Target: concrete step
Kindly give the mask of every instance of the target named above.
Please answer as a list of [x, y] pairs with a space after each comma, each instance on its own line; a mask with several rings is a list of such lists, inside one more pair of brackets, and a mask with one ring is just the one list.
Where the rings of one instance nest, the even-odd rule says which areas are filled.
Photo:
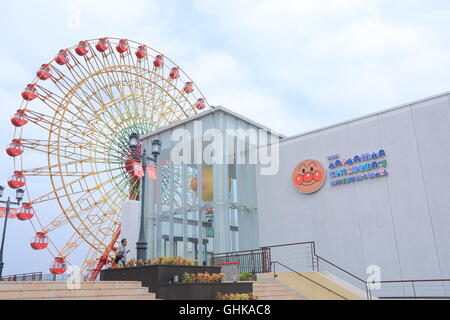
[[[149, 293], [145, 294], [136, 294], [138, 295], [133, 294], [125, 295], [127, 294], [119, 295], [111, 295], [91, 296], [81, 296], [83, 297], [77, 296], [61, 297], [45, 298], [41, 298], [38, 300], [157, 300], [154, 293]], [[37, 300], [35, 299], [20, 299], [23, 300]]]
[[259, 281], [254, 281], [253, 284], [254, 286], [263, 287], [268, 287], [279, 286], [279, 284], [273, 280], [270, 281], [266, 280], [262, 281], [263, 280]]
[[255, 294], [261, 297], [264, 296], [277, 296], [290, 295], [295, 294], [293, 291], [284, 289], [285, 290], [275, 290], [277, 291], [272, 290], [262, 291], [256, 292], [254, 291]]
[[269, 281], [259, 281], [253, 282], [253, 293], [261, 300], [302, 300], [302, 297], [293, 290], [281, 285], [275, 281]]
[[269, 296], [259, 297], [258, 300], [303, 300], [302, 298], [294, 294], [292, 295], [274, 296]]
[[271, 287], [254, 287], [253, 290], [255, 292], [265, 292], [269, 291], [272, 292], [283, 291], [287, 291], [292, 292], [292, 290], [286, 288], [281, 286], [273, 286]]
[[[46, 282], [36, 281], [34, 282], [0, 282], [0, 293], [3, 291], [26, 290], [49, 290], [68, 289], [68, 285], [66, 281], [58, 281], [52, 282], [50, 281]], [[94, 288], [99, 289], [106, 288], [104, 289], [113, 288], [141, 288], [142, 286], [141, 282], [137, 281], [83, 281], [79, 283], [81, 289], [87, 289]]]
[[3, 291], [0, 294], [0, 299], [34, 299], [49, 298], [80, 297], [112, 296], [135, 295], [143, 295], [148, 293], [148, 289], [144, 287], [139, 288], [133, 287], [131, 288], [104, 288], [96, 289], [98, 288], [84, 289], [75, 289], [71, 290], [67, 289], [45, 290], [25, 290]]
[[0, 282], [0, 299], [11, 300], [66, 300], [70, 299], [81, 300], [154, 300], [156, 294], [148, 292], [148, 288], [142, 286], [141, 282], [137, 281], [103, 281], [91, 282], [85, 281], [78, 283], [80, 285], [79, 289], [69, 289], [67, 281], [47, 282], [37, 282]]

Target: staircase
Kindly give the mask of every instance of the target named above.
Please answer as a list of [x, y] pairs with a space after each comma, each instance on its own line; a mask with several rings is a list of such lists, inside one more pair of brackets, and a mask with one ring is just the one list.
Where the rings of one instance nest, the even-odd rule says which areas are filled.
[[304, 299], [299, 293], [289, 288], [274, 280], [270, 281], [263, 280], [259, 281], [253, 282], [253, 293], [257, 296], [259, 300], [300, 300]]
[[261, 282], [262, 283], [269, 281], [277, 283], [295, 292], [304, 299], [311, 300], [361, 300], [366, 299], [366, 294], [365, 292], [338, 278], [326, 272], [303, 272], [299, 273], [293, 272], [277, 272], [277, 275], [275, 279], [273, 273], [259, 274], [257, 283]]
[[66, 281], [44, 282], [0, 282], [0, 300], [155, 300], [155, 293], [148, 293], [148, 288], [142, 286], [141, 282], [133, 281], [84, 281], [80, 283], [79, 289], [69, 289]]

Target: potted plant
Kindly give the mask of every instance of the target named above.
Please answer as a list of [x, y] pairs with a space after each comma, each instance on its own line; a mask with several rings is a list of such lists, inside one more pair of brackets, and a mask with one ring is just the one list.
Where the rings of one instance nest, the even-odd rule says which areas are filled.
[[240, 281], [256, 281], [256, 274], [249, 272], [242, 272], [240, 275]]

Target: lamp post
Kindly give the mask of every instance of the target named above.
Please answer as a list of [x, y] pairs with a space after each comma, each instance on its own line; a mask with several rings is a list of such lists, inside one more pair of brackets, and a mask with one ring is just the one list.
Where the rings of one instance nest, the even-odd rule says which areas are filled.
[[[0, 203], [5, 204], [6, 204], [5, 213], [5, 217], [3, 229], [2, 240], [0, 250], [0, 281], [1, 279], [4, 264], [3, 259], [3, 252], [5, 240], [6, 230], [8, 218], [9, 213], [11, 204], [12, 205], [20, 205], [20, 204], [23, 199], [24, 194], [24, 190], [22, 189], [17, 189], [16, 192], [16, 201], [11, 201], [9, 195], [7, 201], [0, 200]], [[0, 198], [2, 198], [5, 187], [1, 186], [0, 187]]]
[[141, 153], [136, 153], [140, 146], [139, 137], [138, 133], [132, 133], [129, 138], [129, 147], [132, 156], [140, 159], [142, 165], [143, 171], [143, 175], [141, 178], [141, 194], [140, 198], [141, 204], [141, 219], [139, 235], [139, 239], [136, 244], [137, 254], [137, 260], [146, 261], [147, 242], [145, 229], [144, 216], [145, 187], [145, 174], [146, 172], [147, 160], [153, 161], [157, 166], [157, 158], [160, 154], [161, 150], [161, 142], [156, 139], [152, 141], [152, 148], [151, 152], [154, 157], [147, 157], [146, 149], [141, 145]]

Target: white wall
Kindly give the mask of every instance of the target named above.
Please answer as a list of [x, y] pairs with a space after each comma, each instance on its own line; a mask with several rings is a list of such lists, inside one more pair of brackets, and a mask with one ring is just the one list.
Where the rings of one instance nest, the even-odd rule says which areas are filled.
[[136, 259], [136, 244], [138, 240], [139, 236], [140, 218], [140, 201], [129, 200], [122, 203], [120, 215], [121, 228], [121, 232], [119, 240], [126, 238], [128, 243], [126, 248], [130, 250], [130, 252], [127, 256], [127, 260]]
[[[313, 132], [282, 142], [280, 146], [280, 171], [276, 176], [257, 176], [258, 208], [261, 246], [303, 241], [315, 240], [318, 254], [366, 279], [366, 268], [370, 265], [380, 265], [383, 280], [400, 279], [450, 278], [450, 171], [448, 167], [450, 159], [450, 106], [448, 94]], [[311, 158], [320, 161], [324, 167], [328, 166], [327, 156], [337, 154], [344, 158], [358, 154], [377, 151], [383, 148], [386, 152], [389, 176], [338, 186], [331, 186], [329, 176], [322, 189], [313, 194], [301, 194], [292, 186], [291, 177], [294, 167], [302, 160]]]

